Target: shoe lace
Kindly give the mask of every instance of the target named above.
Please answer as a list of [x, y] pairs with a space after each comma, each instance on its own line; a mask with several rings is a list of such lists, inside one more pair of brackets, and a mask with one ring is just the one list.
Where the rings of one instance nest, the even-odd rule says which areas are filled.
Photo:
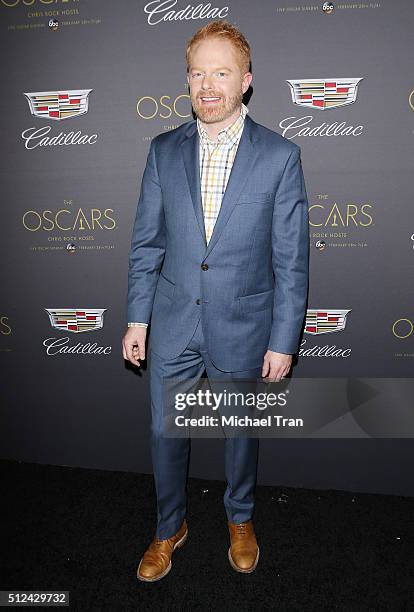
[[247, 532], [247, 525], [246, 523], [236, 524], [236, 530], [238, 535], [245, 535]]
[[166, 540], [167, 539], [161, 539], [157, 537], [154, 539], [154, 543], [156, 547], [158, 547], [165, 543], [167, 541], [169, 546], [172, 547], [173, 545], [172, 539], [170, 538]]

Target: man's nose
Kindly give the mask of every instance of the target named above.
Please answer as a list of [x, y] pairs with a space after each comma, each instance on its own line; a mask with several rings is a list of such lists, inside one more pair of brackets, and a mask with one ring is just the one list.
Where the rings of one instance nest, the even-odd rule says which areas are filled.
[[212, 89], [212, 80], [210, 76], [206, 75], [204, 75], [201, 86], [203, 90], [207, 90]]

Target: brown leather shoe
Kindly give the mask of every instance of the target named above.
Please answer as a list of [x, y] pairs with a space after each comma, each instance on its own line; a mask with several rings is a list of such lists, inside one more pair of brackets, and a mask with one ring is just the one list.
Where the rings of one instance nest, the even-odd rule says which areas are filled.
[[237, 524], [228, 521], [228, 525], [230, 534], [231, 545], [228, 551], [228, 557], [232, 568], [239, 572], [246, 573], [250, 573], [254, 571], [257, 565], [259, 557], [259, 548], [257, 543], [252, 521]]
[[179, 530], [174, 536], [167, 539], [161, 540], [155, 537], [146, 551], [138, 566], [137, 575], [138, 579], [151, 582], [159, 580], [168, 574], [172, 566], [171, 559], [173, 551], [177, 548], [181, 547], [186, 541], [188, 534], [188, 528], [185, 518]]

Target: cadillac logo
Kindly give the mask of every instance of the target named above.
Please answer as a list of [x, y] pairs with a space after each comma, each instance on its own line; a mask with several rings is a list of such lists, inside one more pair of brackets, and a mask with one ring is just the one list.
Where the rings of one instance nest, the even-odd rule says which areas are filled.
[[350, 104], [356, 101], [358, 84], [364, 77], [359, 78], [321, 79], [309, 79], [287, 80], [291, 90], [292, 100], [294, 104], [321, 110], [325, 110]]
[[45, 92], [23, 93], [28, 101], [31, 113], [33, 116], [60, 121], [61, 120], [78, 116], [88, 112], [88, 97], [92, 89], [86, 90], [68, 90]]
[[49, 316], [52, 327], [63, 331], [67, 331], [76, 333], [95, 330], [99, 329], [103, 327], [103, 314], [107, 309], [69, 309], [45, 308], [45, 309]]
[[352, 310], [332, 310], [308, 309], [307, 312], [304, 332], [309, 334], [316, 335], [327, 333], [331, 333], [343, 330], [345, 329], [347, 315]]

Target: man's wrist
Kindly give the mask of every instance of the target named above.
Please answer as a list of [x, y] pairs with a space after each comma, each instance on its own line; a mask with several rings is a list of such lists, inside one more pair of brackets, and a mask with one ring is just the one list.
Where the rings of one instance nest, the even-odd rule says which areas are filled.
[[287, 355], [293, 357], [294, 353], [288, 353], [279, 351], [268, 347], [268, 350], [272, 352], [275, 352], [279, 354]]

